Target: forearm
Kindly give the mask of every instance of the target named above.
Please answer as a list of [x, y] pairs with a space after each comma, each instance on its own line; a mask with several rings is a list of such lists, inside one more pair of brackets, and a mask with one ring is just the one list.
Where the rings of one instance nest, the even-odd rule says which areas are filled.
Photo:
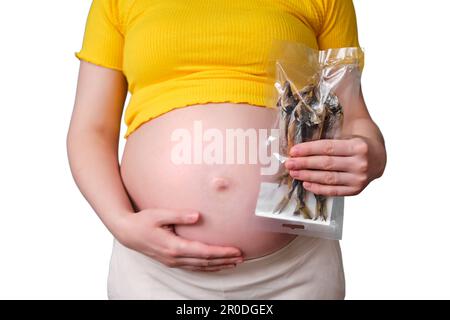
[[67, 149], [70, 167], [74, 179], [82, 194], [111, 233], [115, 234], [117, 231], [117, 224], [121, 217], [134, 211], [132, 205], [122, 182], [117, 154], [117, 143], [111, 143], [111, 139], [102, 134], [92, 130], [92, 132], [85, 132], [69, 133], [67, 137]]

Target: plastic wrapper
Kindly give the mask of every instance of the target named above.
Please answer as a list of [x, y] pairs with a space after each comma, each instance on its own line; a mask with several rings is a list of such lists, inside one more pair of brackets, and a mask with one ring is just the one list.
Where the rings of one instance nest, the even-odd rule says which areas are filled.
[[297, 42], [278, 40], [274, 43], [269, 61], [268, 72], [273, 91], [268, 95], [268, 104], [276, 108], [277, 116], [267, 142], [270, 150], [272, 159], [279, 164], [277, 173], [262, 179], [255, 212], [256, 216], [266, 218], [259, 226], [271, 231], [334, 239], [342, 239], [344, 204], [344, 197], [327, 197], [307, 191], [303, 186], [303, 181], [292, 178], [284, 165], [292, 146], [305, 142], [321, 139], [340, 139], [345, 122], [346, 114], [360, 97], [360, 88], [361, 74], [364, 63], [364, 54], [361, 48], [341, 48], [318, 51]]

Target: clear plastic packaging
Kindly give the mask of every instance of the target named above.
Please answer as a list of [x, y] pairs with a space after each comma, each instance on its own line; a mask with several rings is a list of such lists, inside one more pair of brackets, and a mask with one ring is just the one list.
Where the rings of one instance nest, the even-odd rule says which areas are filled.
[[341, 48], [318, 51], [297, 42], [277, 40], [274, 44], [269, 60], [268, 78], [274, 89], [268, 96], [268, 104], [277, 109], [277, 117], [267, 143], [270, 148], [273, 161], [278, 161], [278, 172], [270, 177], [262, 178], [255, 215], [266, 219], [256, 225], [271, 231], [334, 239], [342, 239], [344, 204], [344, 197], [329, 197], [313, 194], [302, 187], [304, 182], [292, 178], [284, 167], [284, 163], [292, 146], [304, 142], [321, 139], [340, 139], [345, 120], [345, 113], [359, 100], [361, 75], [364, 63], [364, 54], [361, 48]]

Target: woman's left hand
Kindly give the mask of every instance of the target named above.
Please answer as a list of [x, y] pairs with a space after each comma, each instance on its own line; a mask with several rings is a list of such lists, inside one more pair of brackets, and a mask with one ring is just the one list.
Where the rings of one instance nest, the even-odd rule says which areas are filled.
[[369, 139], [359, 136], [354, 136], [350, 138], [336, 140], [324, 139], [301, 143], [294, 146], [290, 149], [290, 157], [285, 163], [285, 167], [290, 171], [290, 175], [294, 178], [303, 181], [303, 185], [305, 189], [316, 194], [328, 196], [345, 196], [358, 194], [373, 180], [381, 175], [384, 169], [383, 161], [379, 160], [376, 143], [372, 143]]

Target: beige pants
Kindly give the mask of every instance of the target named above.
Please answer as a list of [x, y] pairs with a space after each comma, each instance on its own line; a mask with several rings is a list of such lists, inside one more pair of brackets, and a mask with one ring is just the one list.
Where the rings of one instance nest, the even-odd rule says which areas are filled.
[[189, 299], [193, 300], [218, 299], [343, 299], [345, 295], [345, 283], [340, 246], [338, 241], [304, 237], [299, 236], [280, 249], [267, 255], [253, 259], [247, 260], [231, 269], [226, 269], [216, 272], [201, 272], [191, 271], [179, 268], [170, 268], [155, 260], [122, 245], [118, 241], [114, 240], [108, 279], [108, 299]]

